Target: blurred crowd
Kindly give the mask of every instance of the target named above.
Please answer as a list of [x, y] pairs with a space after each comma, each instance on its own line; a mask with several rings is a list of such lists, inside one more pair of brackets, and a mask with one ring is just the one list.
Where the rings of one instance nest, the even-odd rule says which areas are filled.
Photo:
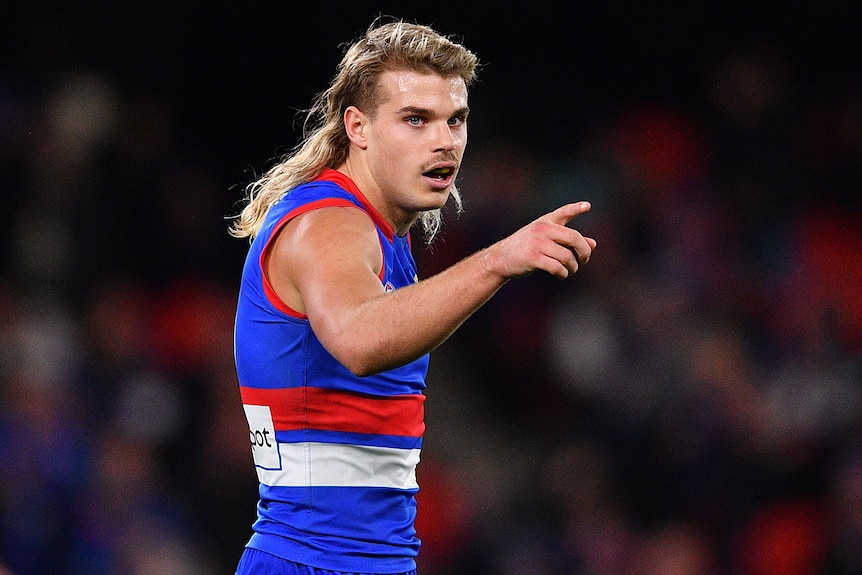
[[[566, 201], [588, 199], [594, 209], [571, 224], [599, 242], [592, 261], [568, 281], [536, 275], [512, 282], [432, 356], [419, 498], [420, 572], [424, 575], [846, 575], [862, 573], [862, 116], [859, 79], [820, 84], [802, 81], [779, 49], [754, 47], [727, 53], [704, 69], [700, 107], [636, 100], [620, 103], [590, 125], [570, 149], [538, 152], [478, 121], [461, 174], [465, 213], [446, 212], [444, 231], [432, 248], [413, 238], [417, 260], [426, 277]], [[130, 95], [111, 74], [75, 69], [28, 93], [0, 72], [0, 187], [6, 219], [0, 237], [0, 575], [184, 575], [232, 573], [254, 518], [257, 486], [233, 367], [232, 322], [244, 243], [228, 238], [226, 220], [241, 192], [177, 124], [177, 111], [156, 96]], [[541, 121], [563, 122], [566, 114], [541, 113]]]

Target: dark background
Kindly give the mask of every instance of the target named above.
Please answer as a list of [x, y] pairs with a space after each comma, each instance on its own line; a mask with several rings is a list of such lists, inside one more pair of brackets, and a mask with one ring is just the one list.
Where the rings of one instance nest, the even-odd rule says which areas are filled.
[[298, 140], [298, 112], [327, 84], [347, 42], [382, 14], [424, 23], [462, 40], [483, 62], [471, 93], [470, 140], [460, 183], [467, 209], [459, 218], [450, 210], [433, 250], [414, 237], [418, 263], [427, 276], [565, 201], [589, 199], [594, 210], [572, 224], [599, 241], [593, 261], [567, 282], [535, 275], [508, 285], [431, 358], [425, 447], [419, 471], [422, 574], [846, 574], [862, 572], [862, 369], [862, 233], [859, 198], [862, 181], [862, 90], [858, 57], [860, 21], [852, 2], [795, 6], [743, 3], [422, 3], [176, 3], [40, 2], [3, 7], [0, 29], [0, 309], [0, 573], [28, 574], [231, 573], [254, 520], [256, 486], [232, 364], [232, 314], [245, 243], [228, 237], [226, 217], [235, 214], [244, 186]]

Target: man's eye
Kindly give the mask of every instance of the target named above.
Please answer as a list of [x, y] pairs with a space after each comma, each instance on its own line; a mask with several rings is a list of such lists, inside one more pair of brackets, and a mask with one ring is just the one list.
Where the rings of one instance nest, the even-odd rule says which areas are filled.
[[465, 118], [461, 116], [455, 116], [457, 117], [450, 118], [448, 122], [450, 126], [456, 126], [460, 125], [464, 123]]
[[415, 125], [413, 126], [420, 125], [422, 122], [422, 118], [418, 116], [412, 116], [407, 119], [407, 122], [411, 125]]

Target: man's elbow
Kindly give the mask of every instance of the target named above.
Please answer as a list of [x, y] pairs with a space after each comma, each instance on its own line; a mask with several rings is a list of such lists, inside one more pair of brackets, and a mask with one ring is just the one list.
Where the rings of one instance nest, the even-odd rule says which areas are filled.
[[363, 349], [359, 346], [342, 345], [337, 347], [330, 352], [336, 360], [340, 363], [354, 375], [358, 377], [366, 377], [378, 373], [385, 368], [381, 366], [379, 354]]
[[367, 377], [399, 366], [405, 363], [399, 349], [393, 349], [391, 343], [377, 341], [371, 334], [349, 334], [344, 330], [340, 330], [337, 336], [326, 338], [326, 342], [321, 341], [332, 356], [350, 372], [358, 377]]
[[401, 354], [402, 350], [388, 350], [384, 348], [376, 347], [369, 348], [364, 346], [358, 346], [351, 349], [344, 350], [340, 357], [336, 355], [337, 360], [352, 373], [358, 377], [365, 377], [375, 375], [382, 372], [400, 367], [409, 362], [411, 358]]
[[347, 358], [340, 362], [353, 374], [358, 377], [367, 377], [378, 373], [384, 369], [377, 364], [370, 358], [356, 357], [354, 358]]

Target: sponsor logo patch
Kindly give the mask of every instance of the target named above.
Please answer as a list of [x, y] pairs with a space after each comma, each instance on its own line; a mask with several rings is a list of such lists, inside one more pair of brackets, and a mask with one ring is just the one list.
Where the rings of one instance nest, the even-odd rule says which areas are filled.
[[247, 420], [249, 424], [249, 435], [255, 466], [270, 470], [279, 470], [283, 468], [277, 442], [275, 438], [275, 431], [271, 412], [269, 406], [253, 405], [243, 405]]

